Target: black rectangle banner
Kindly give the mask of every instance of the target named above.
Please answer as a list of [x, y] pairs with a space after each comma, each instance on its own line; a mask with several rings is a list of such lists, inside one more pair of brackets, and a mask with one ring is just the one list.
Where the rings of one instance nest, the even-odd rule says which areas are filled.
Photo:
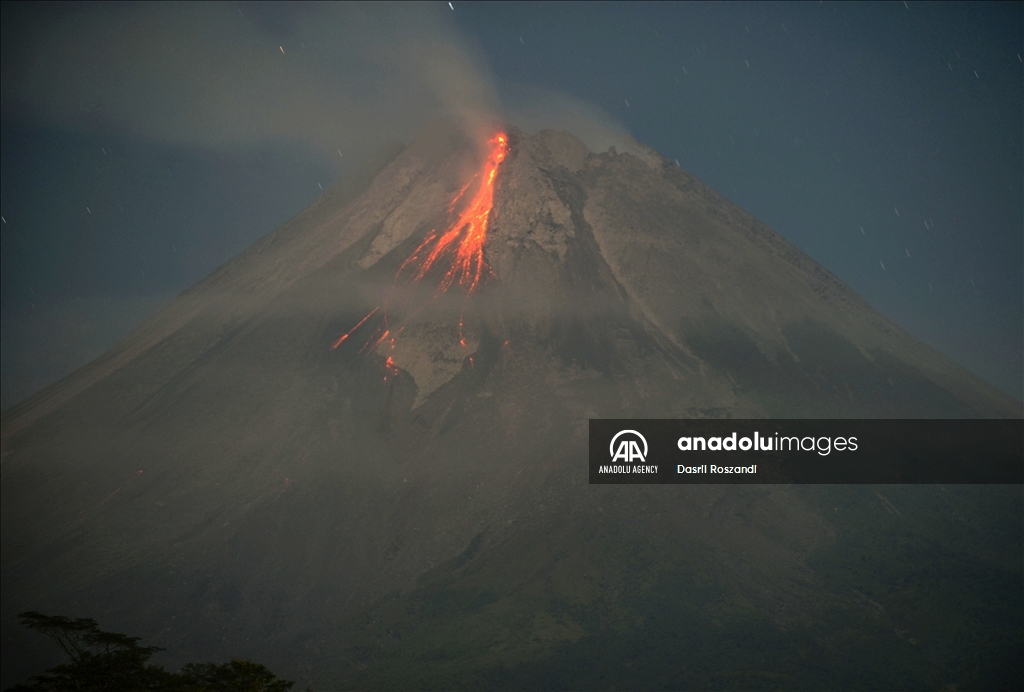
[[589, 480], [591, 484], [710, 484], [714, 483], [903, 484], [1024, 484], [1024, 420], [743, 420], [721, 419], [677, 420], [653, 419], [629, 420], [591, 419], [589, 427]]

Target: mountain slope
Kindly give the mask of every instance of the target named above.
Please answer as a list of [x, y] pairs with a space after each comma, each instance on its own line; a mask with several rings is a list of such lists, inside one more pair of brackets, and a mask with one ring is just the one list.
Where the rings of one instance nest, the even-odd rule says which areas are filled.
[[[439, 290], [447, 265], [422, 263], [472, 193], [487, 152], [444, 123], [383, 158], [375, 171], [331, 191], [293, 220], [190, 290], [105, 356], [4, 414], [2, 438], [3, 631], [5, 653], [32, 648], [13, 618], [27, 608], [97, 618], [105, 628], [140, 634], [179, 660], [249, 655], [283, 674], [372, 686], [494, 682], [514, 686], [551, 674], [547, 657], [638, 638], [660, 605], [755, 642], [794, 631], [780, 663], [752, 669], [776, 682], [814, 685], [827, 677], [793, 677], [794, 656], [818, 656], [800, 641], [864, 636], [864, 652], [884, 651], [899, 628], [871, 606], [891, 607], [848, 581], [856, 570], [828, 551], [877, 530], [926, 553], [943, 542], [932, 530], [904, 529], [874, 496], [853, 488], [843, 501], [860, 509], [851, 524], [810, 489], [590, 487], [586, 482], [587, 419], [603, 417], [1021, 417], [1021, 406], [879, 317], [846, 286], [763, 225], [654, 152], [592, 154], [570, 134], [508, 132], [507, 155], [497, 168], [482, 255], [488, 268], [477, 291]], [[1019, 508], [1019, 493], [935, 495], [909, 488], [905, 521], [924, 522], [958, 512], [981, 534], [1006, 518], [983, 507]], [[973, 546], [963, 540], [948, 563], [989, 565], [1001, 595], [1019, 567], [1020, 520]], [[951, 651], [940, 641], [925, 654], [893, 659], [920, 683], [928, 659]], [[747, 685], [752, 678], [679, 677], [669, 670], [660, 684]], [[959, 626], [985, 629], [993, 613], [963, 606]], [[839, 611], [856, 613], [842, 631], [819, 628]], [[437, 651], [455, 651], [447, 671], [429, 677]], [[566, 678], [566, 684], [625, 685], [619, 678]]]

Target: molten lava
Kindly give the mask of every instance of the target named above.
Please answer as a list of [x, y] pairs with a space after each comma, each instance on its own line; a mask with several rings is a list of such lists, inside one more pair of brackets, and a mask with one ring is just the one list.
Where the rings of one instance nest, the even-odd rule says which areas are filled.
[[[413, 280], [420, 281], [433, 266], [443, 258], [450, 258], [450, 265], [440, 282], [439, 290], [444, 292], [456, 281], [470, 294], [475, 291], [483, 277], [490, 274], [491, 270], [484, 260], [483, 251], [494, 195], [494, 182], [498, 168], [508, 153], [507, 137], [499, 133], [488, 142], [491, 148], [483, 169], [479, 175], [479, 183], [475, 193], [459, 214], [458, 218], [440, 238], [433, 230], [399, 270], [399, 277], [405, 269], [420, 263]], [[472, 185], [472, 181], [455, 196], [449, 207], [450, 212], [454, 211]]]
[[377, 312], [380, 308], [375, 308], [361, 320], [350, 330], [339, 337], [332, 345], [332, 350], [337, 349], [343, 342], [347, 340], [352, 333], [357, 330], [370, 319], [371, 316]]
[[[488, 141], [489, 151], [481, 171], [455, 195], [448, 208], [449, 215], [458, 215], [443, 234], [433, 229], [400, 268], [396, 275], [395, 284], [404, 279], [418, 284], [435, 268], [443, 268], [444, 272], [439, 280], [437, 293], [445, 292], [455, 284], [465, 290], [467, 299], [493, 272], [485, 260], [483, 252], [494, 199], [494, 185], [498, 169], [507, 156], [509, 147], [506, 134], [498, 133]], [[390, 326], [387, 302], [382, 307], [375, 308], [347, 332], [337, 338], [331, 348], [336, 349], [354, 333], [360, 329], [379, 311], [381, 318], [373, 334], [365, 343], [361, 352], [375, 351], [386, 342], [393, 350], [396, 338], [404, 328], [404, 324], [396, 327]], [[385, 380], [398, 374], [398, 367], [388, 354], [385, 365]], [[466, 346], [462, 333], [462, 317], [459, 322], [459, 345]], [[473, 193], [467, 200], [467, 194], [472, 188]]]

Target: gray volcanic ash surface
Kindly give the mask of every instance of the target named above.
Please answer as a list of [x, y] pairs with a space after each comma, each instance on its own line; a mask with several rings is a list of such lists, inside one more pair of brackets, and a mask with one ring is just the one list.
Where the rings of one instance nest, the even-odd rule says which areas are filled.
[[[321, 686], [537, 686], [749, 686], [759, 679], [783, 686], [819, 686], [835, 678], [860, 686], [1012, 681], [1022, 631], [1000, 614], [1020, 605], [1021, 499], [1019, 488], [590, 487], [586, 480], [588, 418], [673, 417], [1021, 417], [1021, 406], [874, 313], [852, 290], [768, 228], [653, 151], [593, 153], [569, 133], [508, 131], [508, 152], [497, 171], [482, 254], [488, 268], [475, 291], [437, 289], [444, 266], [409, 281], [408, 262], [460, 212], [452, 203], [481, 170], [480, 144], [442, 123], [383, 157], [374, 169], [334, 187], [308, 209], [187, 292], [104, 356], [3, 414], [2, 444], [3, 632], [5, 686], [42, 668], [46, 651], [16, 624], [15, 613], [31, 609], [89, 618], [167, 649], [169, 662], [252, 657], [286, 677]], [[603, 648], [650, 641], [618, 664], [593, 665]], [[987, 595], [962, 596], [938, 575], [956, 572]], [[676, 651], [656, 665], [647, 657], [660, 646]], [[993, 649], [994, 668], [977, 657]]]

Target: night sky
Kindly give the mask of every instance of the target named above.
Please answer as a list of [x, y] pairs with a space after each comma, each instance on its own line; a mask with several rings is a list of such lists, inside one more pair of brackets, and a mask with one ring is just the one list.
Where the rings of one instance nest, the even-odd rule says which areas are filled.
[[164, 5], [140, 4], [2, 5], [2, 147], [0, 155], [1, 406], [8, 407], [100, 354], [180, 292], [312, 202], [327, 187], [389, 141], [410, 141], [422, 124], [447, 114], [475, 123], [491, 112], [530, 132], [545, 126], [574, 132], [596, 151], [630, 136], [654, 148], [769, 225], [846, 282], [882, 314], [997, 387], [1019, 398], [1024, 397], [1024, 47], [1024, 3], [865, 3], [598, 5], [446, 2], [421, 5], [336, 6], [285, 4]]

